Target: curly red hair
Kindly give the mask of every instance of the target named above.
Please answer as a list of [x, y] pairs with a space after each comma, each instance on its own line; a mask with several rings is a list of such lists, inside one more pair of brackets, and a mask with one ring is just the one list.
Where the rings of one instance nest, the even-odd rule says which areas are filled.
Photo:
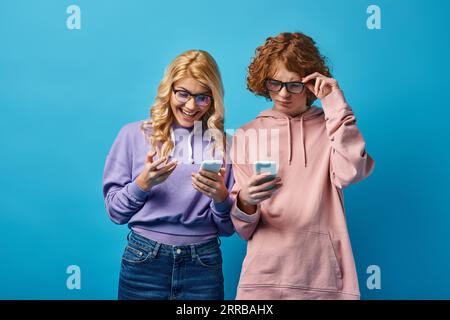
[[[276, 72], [275, 68], [278, 62], [282, 62], [289, 71], [297, 73], [299, 76], [304, 77], [314, 72], [318, 72], [327, 77], [331, 77], [330, 70], [326, 63], [326, 57], [322, 56], [319, 51], [314, 40], [310, 37], [302, 33], [291, 33], [285, 32], [273, 37], [268, 37], [263, 45], [258, 47], [255, 52], [255, 56], [252, 60], [248, 68], [247, 83], [247, 88], [255, 94], [270, 99], [269, 94], [264, 86], [264, 80], [273, 77]], [[307, 93], [307, 105], [311, 105], [317, 98], [309, 90]]]

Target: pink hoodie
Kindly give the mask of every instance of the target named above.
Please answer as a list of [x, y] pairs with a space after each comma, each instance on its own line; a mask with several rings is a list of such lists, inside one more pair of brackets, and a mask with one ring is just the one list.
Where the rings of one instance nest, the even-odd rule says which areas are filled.
[[[278, 169], [283, 185], [274, 195], [257, 206], [257, 212], [250, 216], [239, 209], [235, 200], [231, 213], [233, 222], [237, 232], [243, 239], [248, 240], [247, 254], [243, 262], [237, 295], [236, 299], [359, 299], [360, 295], [356, 270], [346, 223], [342, 189], [369, 176], [374, 167], [374, 162], [365, 150], [365, 142], [356, 125], [355, 117], [341, 90], [335, 90], [322, 100], [323, 109], [313, 106], [299, 116], [291, 117], [273, 109], [265, 110], [253, 121], [245, 125], [240, 129], [279, 129], [279, 141], [280, 149]], [[231, 196], [235, 199], [243, 184], [254, 172], [253, 163], [240, 164], [235, 161], [236, 152], [245, 152], [245, 159], [249, 158], [248, 152], [249, 144], [238, 144], [236, 134], [233, 139], [233, 148], [232, 157], [235, 182]], [[262, 144], [258, 137], [257, 148]], [[267, 139], [270, 144], [270, 134]]]

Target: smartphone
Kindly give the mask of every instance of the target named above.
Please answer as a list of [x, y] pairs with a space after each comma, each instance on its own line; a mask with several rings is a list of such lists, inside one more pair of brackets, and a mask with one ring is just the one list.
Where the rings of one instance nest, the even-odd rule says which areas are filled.
[[[277, 172], [276, 162], [274, 161], [257, 161], [254, 163], [254, 167], [255, 173], [257, 175], [262, 173], [269, 172], [270, 174], [268, 177], [263, 179], [260, 184], [262, 184], [272, 180], [276, 178]], [[273, 190], [273, 187], [269, 188]]]
[[274, 161], [256, 161], [254, 165], [255, 167], [255, 172], [256, 174], [260, 174], [266, 172], [272, 173], [271, 174], [272, 176], [276, 176], [277, 175], [277, 171], [276, 162]]
[[201, 165], [201, 169], [209, 171], [216, 173], [218, 173], [220, 169], [222, 166], [222, 161], [220, 160], [204, 160]]

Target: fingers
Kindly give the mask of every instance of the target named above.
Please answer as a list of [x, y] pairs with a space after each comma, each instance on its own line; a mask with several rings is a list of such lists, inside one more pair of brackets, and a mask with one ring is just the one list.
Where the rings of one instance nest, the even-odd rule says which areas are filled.
[[163, 163], [167, 161], [167, 157], [163, 157], [153, 162], [151, 162], [151, 166], [149, 168], [150, 171], [159, 170], [157, 167]]
[[265, 200], [270, 198], [276, 190], [277, 191], [281, 186], [281, 184], [277, 184], [271, 189], [258, 192], [249, 192], [249, 195], [252, 200], [253, 203], [256, 204], [261, 202]]
[[320, 75], [316, 72], [314, 73], [313, 73], [307, 76], [302, 79], [302, 82], [305, 83], [305, 84], [314, 79], [318, 77], [316, 76]]
[[327, 85], [327, 82], [326, 81], [322, 81], [322, 82], [319, 87], [319, 93], [323, 93], [326, 85]]
[[256, 193], [266, 191], [278, 186], [279, 184], [280, 186], [282, 185], [281, 180], [282, 179], [278, 177], [274, 179], [264, 183], [257, 186], [253, 186], [249, 188], [249, 192], [252, 193]]
[[323, 81], [319, 89], [320, 93], [322, 96], [326, 96], [332, 91], [332, 87], [333, 85], [331, 81]]
[[270, 190], [272, 191], [268, 191], [257, 193], [252, 195], [252, 199], [253, 199], [260, 202], [271, 197], [274, 191]]
[[210, 197], [212, 197], [213, 193], [215, 190], [212, 188], [202, 183], [195, 179], [193, 179], [192, 182], [193, 187], [198, 191], [199, 191]]
[[157, 177], [155, 180], [157, 183], [161, 183], [165, 181], [170, 175], [173, 171], [173, 170], [170, 171]]
[[210, 171], [204, 170], [200, 170], [199, 173], [200, 175], [210, 179], [214, 181], [220, 181], [221, 179], [221, 175], [220, 177], [218, 173], [215, 173]]
[[[308, 90], [310, 90], [315, 96], [319, 96], [320, 94], [320, 87], [324, 80], [326, 83], [326, 79], [331, 79], [317, 72], [315, 72], [311, 74], [303, 78], [302, 81], [304, 83]], [[314, 83], [307, 83], [313, 80], [315, 80]]]
[[322, 78], [328, 78], [323, 75], [317, 72], [315, 72], [303, 78], [302, 81], [304, 83], [306, 83], [312, 80], [313, 79], [315, 79], [319, 77]]
[[175, 168], [177, 165], [177, 160], [175, 159], [161, 168], [156, 170], [155, 178], [156, 177], [158, 177], [166, 173], [172, 172]]
[[[262, 183], [264, 180], [269, 178], [272, 174], [268, 172], [264, 172], [264, 173], [258, 175], [254, 175], [252, 176], [250, 181], [249, 186], [256, 186]], [[273, 176], [273, 179], [275, 179], [275, 176]]]
[[147, 156], [146, 161], [152, 163], [153, 161], [154, 156], [156, 155], [156, 151], [154, 149], [153, 151], [149, 151], [147, 154]]
[[[339, 88], [339, 86], [336, 79], [325, 76], [317, 72], [309, 75], [303, 78], [302, 81], [309, 90], [317, 97], [322, 97], [328, 95], [332, 90], [332, 88]], [[308, 82], [315, 79], [314, 85], [311, 83], [306, 83]]]
[[316, 78], [315, 83], [314, 89], [314, 93], [317, 97], [319, 94], [319, 88], [321, 83], [321, 79], [320, 78]]
[[[271, 197], [273, 193], [279, 189], [282, 185], [280, 177], [274, 177], [268, 181], [264, 181], [264, 179], [272, 178], [270, 173], [264, 173], [262, 174], [253, 176], [251, 181], [248, 187], [248, 196], [254, 204], [256, 204]], [[253, 183], [255, 185], [250, 185]]]
[[271, 198], [272, 194], [268, 195], [268, 196], [258, 199], [259, 202], [261, 202], [270, 198]]
[[196, 182], [198, 182], [202, 184], [202, 185], [216, 189], [219, 187], [219, 181], [217, 180], [213, 180], [200, 174], [194, 174], [193, 172], [192, 177]]

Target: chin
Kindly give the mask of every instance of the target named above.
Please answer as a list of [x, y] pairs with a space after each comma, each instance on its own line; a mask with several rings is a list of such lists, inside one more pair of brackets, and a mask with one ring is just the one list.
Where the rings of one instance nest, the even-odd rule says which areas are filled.
[[[291, 102], [287, 104], [278, 103], [276, 104], [276, 108], [280, 111], [287, 113], [300, 113], [306, 109], [306, 104], [304, 104]], [[301, 105], [303, 106], [298, 106]]]
[[194, 125], [195, 121], [187, 121], [179, 117], [177, 117], [177, 121], [179, 124], [180, 125], [184, 127], [190, 127]]
[[290, 105], [276, 104], [275, 106], [278, 111], [279, 109], [279, 111], [287, 113], [288, 112], [292, 112], [295, 108]]

